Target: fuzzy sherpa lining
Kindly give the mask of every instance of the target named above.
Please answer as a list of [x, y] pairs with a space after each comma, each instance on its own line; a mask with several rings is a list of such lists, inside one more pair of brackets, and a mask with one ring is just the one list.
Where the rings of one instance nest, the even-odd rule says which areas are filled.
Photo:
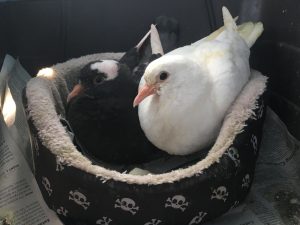
[[43, 145], [59, 158], [64, 164], [72, 166], [94, 175], [103, 181], [111, 179], [118, 181], [134, 184], [141, 184], [156, 185], [164, 183], [171, 183], [200, 173], [214, 163], [217, 163], [226, 150], [229, 148], [237, 134], [243, 131], [245, 125], [245, 121], [255, 114], [253, 112], [257, 107], [257, 98], [265, 91], [267, 78], [256, 71], [252, 71], [251, 79], [244, 88], [228, 112], [223, 123], [220, 133], [215, 143], [205, 158], [197, 163], [187, 168], [179, 169], [166, 173], [156, 175], [152, 174], [141, 176], [138, 175], [124, 174], [95, 165], [92, 165], [91, 161], [79, 152], [73, 144], [69, 136], [60, 122], [59, 115], [65, 116], [64, 107], [69, 91], [76, 82], [81, 68], [88, 62], [103, 59], [117, 59], [121, 57], [122, 53], [105, 53], [103, 54], [96, 54], [70, 60], [64, 63], [58, 64], [52, 67], [54, 71], [54, 75], [51, 79], [42, 76], [32, 79], [28, 82], [26, 91], [29, 115], [32, 119]]

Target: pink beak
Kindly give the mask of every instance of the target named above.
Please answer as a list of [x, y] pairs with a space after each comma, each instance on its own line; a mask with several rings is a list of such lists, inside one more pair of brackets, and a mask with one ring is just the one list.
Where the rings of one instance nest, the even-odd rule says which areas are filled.
[[151, 95], [155, 94], [156, 90], [156, 87], [153, 85], [146, 85], [148, 84], [144, 85], [141, 89], [140, 87], [138, 94], [135, 98], [133, 103], [133, 107], [135, 107], [141, 103], [145, 98]]
[[67, 102], [71, 101], [70, 100], [84, 91], [84, 87], [80, 84], [76, 84], [78, 85], [75, 85], [73, 89], [69, 94], [67, 98]]

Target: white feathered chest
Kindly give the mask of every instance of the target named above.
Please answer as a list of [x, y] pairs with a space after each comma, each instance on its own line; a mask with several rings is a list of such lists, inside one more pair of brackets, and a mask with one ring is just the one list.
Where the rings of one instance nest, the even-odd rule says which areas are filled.
[[[188, 154], [207, 147], [215, 140], [218, 135], [220, 127], [228, 109], [249, 79], [250, 74], [249, 57], [250, 52], [249, 48], [261, 34], [263, 28], [260, 23], [255, 24], [251, 23], [241, 28], [245, 29], [241, 31], [236, 26], [234, 20], [227, 10], [223, 11], [225, 29], [220, 29], [219, 33], [215, 33], [191, 45], [179, 48], [152, 62], [147, 68], [140, 84], [141, 90], [144, 87], [149, 90], [156, 90], [155, 94], [152, 93], [141, 101], [139, 107], [139, 116], [141, 125], [146, 135], [151, 142], [159, 148], [171, 154], [182, 155]], [[159, 74], [167, 73], [169, 78], [161, 80]]]

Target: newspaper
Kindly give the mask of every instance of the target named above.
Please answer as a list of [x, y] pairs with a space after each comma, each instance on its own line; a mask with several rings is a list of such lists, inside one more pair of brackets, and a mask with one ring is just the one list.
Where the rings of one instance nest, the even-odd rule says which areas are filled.
[[24, 109], [22, 106], [22, 92], [27, 82], [31, 77], [24, 69], [21, 65], [19, 61], [7, 55], [4, 60], [2, 68], [0, 74], [0, 90], [1, 100], [0, 105], [3, 113], [4, 119], [11, 135], [15, 142], [18, 146], [32, 170], [32, 155], [29, 130]]
[[[32, 158], [29, 134], [25, 116], [21, 102], [21, 91], [30, 77], [18, 62], [11, 57], [7, 55], [0, 74], [0, 106], [2, 110], [2, 115], [0, 112], [0, 225], [9, 224], [23, 225], [48, 224], [55, 225], [61, 223], [53, 211], [46, 206], [30, 168], [32, 167]], [[268, 108], [265, 122], [261, 147], [256, 169], [255, 176], [251, 190], [245, 202], [230, 211], [224, 215], [212, 221], [205, 223], [208, 225], [300, 225], [300, 163], [300, 143], [288, 131], [286, 127], [272, 110]]]
[[[21, 95], [22, 89], [30, 77], [21, 66], [19, 62], [8, 55], [5, 59], [0, 75], [0, 96], [1, 101], [0, 126], [0, 225], [63, 225], [53, 211], [49, 209], [45, 203], [28, 163], [24, 157], [30, 155], [31, 151], [28, 146], [30, 146], [29, 142], [28, 129], [25, 118], [25, 114], [22, 114]], [[30, 152], [28, 155], [26, 151]]]

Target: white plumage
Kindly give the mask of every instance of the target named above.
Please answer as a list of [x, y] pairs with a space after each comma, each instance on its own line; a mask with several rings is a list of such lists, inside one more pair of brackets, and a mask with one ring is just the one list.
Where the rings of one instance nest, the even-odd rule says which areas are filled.
[[204, 148], [213, 143], [217, 136], [226, 112], [239, 93], [248, 80], [250, 75], [249, 58], [250, 48], [263, 31], [263, 27], [261, 23], [247, 23], [237, 27], [235, 22], [227, 9], [223, 7], [224, 26], [207, 37], [200, 40], [190, 45], [179, 48], [165, 55], [149, 64], [141, 80], [139, 92], [135, 100], [134, 105], [139, 105], [139, 117], [141, 125], [146, 135], [151, 142], [159, 148], [171, 154], [182, 155], [188, 154]]

